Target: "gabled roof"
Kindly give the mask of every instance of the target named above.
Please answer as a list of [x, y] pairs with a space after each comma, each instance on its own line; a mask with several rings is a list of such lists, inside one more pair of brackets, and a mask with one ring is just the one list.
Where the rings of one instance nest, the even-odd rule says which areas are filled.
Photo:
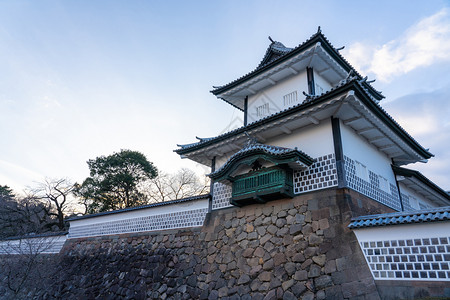
[[405, 168], [397, 166], [392, 166], [393, 171], [395, 175], [403, 177], [401, 180], [397, 179], [399, 182], [403, 183], [417, 193], [432, 201], [442, 205], [450, 205], [450, 195], [418, 171]]
[[257, 68], [257, 69], [261, 68], [266, 65], [284, 55], [292, 51], [293, 49], [294, 48], [289, 48], [285, 46], [280, 42], [270, 40], [272, 42], [269, 47], [266, 51], [266, 53]]
[[220, 168], [214, 172], [207, 175], [211, 178], [214, 179], [224, 178], [231, 174], [240, 164], [250, 164], [259, 157], [277, 164], [290, 164], [294, 163], [297, 165], [309, 166], [313, 164], [314, 160], [309, 156], [303, 152], [296, 149], [287, 148], [283, 147], [268, 145], [257, 143], [250, 143], [239, 151], [232, 155], [228, 161]]
[[[337, 49], [333, 47], [326, 37], [322, 33], [319, 28], [318, 32], [313, 35], [303, 43], [296, 47], [291, 49], [278, 42], [274, 42], [269, 46], [263, 59], [256, 69], [237, 79], [225, 85], [218, 87], [216, 87], [210, 92], [219, 97], [223, 93], [265, 72], [305, 51], [319, 43], [323, 49], [327, 52], [329, 56], [333, 59], [348, 73], [354, 73], [358, 79], [362, 79], [363, 77], [342, 57]], [[375, 99], [380, 100], [385, 97], [378, 91], [373, 88], [368, 82], [363, 82], [364, 87]], [[224, 100], [237, 108], [242, 110], [243, 108], [234, 104], [224, 98]]]
[[236, 136], [241, 136], [244, 138], [244, 132], [251, 132], [260, 128], [268, 124], [273, 124], [287, 118], [292, 118], [293, 115], [315, 108], [320, 109], [320, 106], [333, 99], [344, 96], [350, 92], [354, 92], [364, 106], [368, 113], [390, 130], [416, 153], [420, 158], [415, 160], [428, 159], [434, 155], [425, 149], [406, 132], [373, 98], [367, 89], [364, 79], [359, 80], [356, 76], [343, 81], [339, 85], [327, 92], [321, 95], [308, 97], [302, 103], [271, 115], [239, 128], [213, 138], [206, 139], [200, 142], [184, 145], [179, 145], [180, 149], [173, 150], [180, 155], [186, 155], [229, 139]]
[[401, 212], [381, 214], [364, 216], [353, 218], [348, 226], [350, 229], [355, 229], [380, 226], [393, 225], [407, 224], [418, 223], [431, 222], [442, 221], [446, 221], [450, 220], [450, 206], [445, 206], [447, 207], [442, 207], [431, 209], [422, 210], [410, 212]]

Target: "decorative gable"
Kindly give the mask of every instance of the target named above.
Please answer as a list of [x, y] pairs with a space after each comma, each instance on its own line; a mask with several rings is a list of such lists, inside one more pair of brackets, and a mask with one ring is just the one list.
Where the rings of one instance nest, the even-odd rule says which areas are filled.
[[217, 182], [226, 182], [232, 184], [232, 196], [229, 203], [237, 206], [241, 206], [254, 203], [263, 203], [272, 200], [294, 196], [293, 189], [293, 171], [305, 169], [312, 165], [315, 160], [299, 150], [257, 143], [256, 140], [249, 140], [248, 144], [242, 149], [236, 153], [218, 170], [208, 175], [212, 179]]

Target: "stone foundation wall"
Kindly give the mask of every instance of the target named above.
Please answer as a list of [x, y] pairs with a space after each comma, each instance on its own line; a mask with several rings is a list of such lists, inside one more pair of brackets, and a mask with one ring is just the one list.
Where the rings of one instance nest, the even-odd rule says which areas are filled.
[[380, 299], [379, 292], [352, 231], [347, 228], [351, 218], [358, 215], [392, 211], [391, 209], [346, 189], [330, 189], [272, 202], [262, 205], [253, 205], [241, 208], [235, 207], [214, 211], [207, 216], [204, 227], [135, 234], [130, 234], [81, 239], [69, 239], [60, 255], [54, 257], [60, 267], [48, 283], [52, 283], [40, 292], [40, 298], [48, 299], [220, 299]]
[[377, 280], [375, 282], [380, 295], [381, 299], [450, 299], [450, 283], [423, 281], [397, 281]]

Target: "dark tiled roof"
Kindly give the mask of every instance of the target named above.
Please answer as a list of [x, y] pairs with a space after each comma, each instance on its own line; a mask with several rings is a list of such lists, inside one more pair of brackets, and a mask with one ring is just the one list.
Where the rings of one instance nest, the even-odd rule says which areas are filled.
[[258, 69], [273, 61], [277, 59], [281, 56], [290, 52], [294, 49], [293, 48], [289, 48], [284, 46], [282, 43], [275, 41], [273, 42], [272, 42], [267, 50], [265, 55], [261, 61], [257, 68]]
[[14, 236], [1, 239], [0, 240], [1, 241], [11, 240], [28, 239], [37, 238], [52, 237], [63, 236], [68, 234], [68, 232], [66, 231], [62, 231], [58, 232], [50, 232], [38, 234], [33, 234], [29, 233], [21, 236]]
[[[275, 48], [271, 45], [279, 42], [272, 43], [269, 47], [263, 59], [256, 69], [227, 84], [215, 88], [210, 92], [218, 96], [221, 93], [226, 91], [271, 68], [284, 61], [314, 45], [315, 43], [320, 42], [330, 55], [334, 59], [343, 67], [346, 72], [353, 72], [359, 79], [363, 78], [357, 71], [336, 49], [322, 33], [320, 29], [317, 32], [304, 42], [294, 48], [288, 48], [280, 43]], [[383, 99], [384, 97], [381, 93], [372, 87], [369, 82], [364, 82], [365, 88], [379, 100]], [[271, 57], [270, 52], [278, 53], [275, 59], [268, 59]]]
[[83, 219], [100, 216], [113, 214], [132, 211], [150, 208], [168, 205], [181, 203], [185, 202], [198, 200], [203, 199], [207, 199], [211, 197], [210, 193], [205, 195], [201, 195], [175, 200], [150, 204], [141, 206], [131, 207], [123, 209], [111, 211], [97, 213], [95, 214], [86, 215], [75, 217], [69, 218], [68, 221], [71, 221]]
[[199, 149], [244, 132], [258, 127], [270, 122], [280, 119], [329, 99], [341, 93], [354, 89], [355, 91], [359, 91], [359, 95], [362, 100], [368, 97], [369, 101], [364, 101], [371, 111], [378, 117], [390, 128], [397, 134], [409, 145], [424, 157], [429, 158], [435, 155], [427, 151], [394, 120], [373, 98], [364, 85], [365, 80], [354, 77], [350, 77], [345, 80], [341, 81], [337, 86], [326, 92], [319, 95], [309, 96], [301, 103], [278, 112], [246, 125], [213, 138], [210, 138], [194, 143], [182, 145], [178, 145], [180, 149], [173, 150], [180, 155]]
[[229, 168], [231, 164], [241, 159], [250, 155], [261, 153], [267, 154], [272, 156], [281, 158], [290, 155], [296, 157], [297, 161], [301, 159], [303, 163], [309, 166], [314, 162], [313, 158], [301, 151], [294, 149], [276, 146], [257, 143], [249, 143], [248, 145], [231, 156], [225, 164], [220, 168], [214, 172], [207, 175], [213, 178], [219, 177], [224, 170]]
[[371, 227], [393, 225], [406, 224], [419, 223], [439, 221], [445, 221], [450, 219], [450, 206], [445, 206], [447, 207], [442, 207], [430, 209], [407, 212], [390, 213], [375, 215], [364, 216], [353, 218], [351, 222], [348, 226], [349, 228], [354, 229]]
[[396, 166], [393, 165], [392, 168], [394, 172], [394, 174], [406, 177], [412, 177], [416, 178], [421, 182], [433, 190], [446, 199], [450, 201], [450, 194], [442, 189], [418, 171], [405, 168]]

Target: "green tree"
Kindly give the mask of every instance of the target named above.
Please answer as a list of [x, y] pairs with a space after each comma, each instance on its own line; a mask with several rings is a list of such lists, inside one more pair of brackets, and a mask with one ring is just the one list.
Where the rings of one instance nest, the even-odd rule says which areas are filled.
[[13, 200], [15, 197], [15, 195], [13, 191], [9, 186], [5, 185], [0, 185], [0, 201], [6, 201]]
[[76, 185], [75, 194], [80, 197], [86, 209], [86, 213], [92, 213], [131, 207], [147, 203], [145, 195], [139, 189], [140, 184], [145, 181], [156, 177], [158, 173], [156, 168], [152, 163], [148, 161], [144, 154], [136, 151], [126, 150], [121, 151], [108, 156], [100, 156], [87, 162], [90, 172], [90, 177], [86, 178], [81, 185]]

